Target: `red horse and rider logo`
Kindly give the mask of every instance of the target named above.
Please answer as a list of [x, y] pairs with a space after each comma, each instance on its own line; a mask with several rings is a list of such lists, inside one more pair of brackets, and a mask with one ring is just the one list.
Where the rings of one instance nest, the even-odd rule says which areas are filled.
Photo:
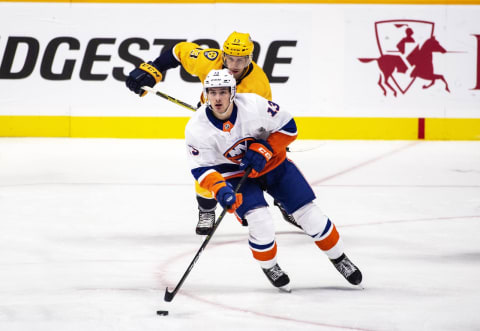
[[[361, 62], [365, 63], [376, 61], [381, 72], [378, 84], [382, 90], [384, 95], [388, 95], [385, 86], [392, 91], [394, 96], [397, 96], [397, 90], [405, 94], [417, 78], [420, 78], [431, 82], [423, 85], [423, 89], [431, 87], [437, 79], [442, 80], [445, 85], [445, 90], [449, 92], [448, 84], [443, 75], [435, 73], [433, 62], [433, 53], [446, 53], [447, 51], [437, 40], [434, 35], [434, 28], [435, 24], [431, 22], [415, 20], [390, 20], [375, 22], [375, 28], [377, 43], [380, 53], [380, 57], [376, 58], [358, 58]], [[395, 87], [390, 83], [394, 83]]]

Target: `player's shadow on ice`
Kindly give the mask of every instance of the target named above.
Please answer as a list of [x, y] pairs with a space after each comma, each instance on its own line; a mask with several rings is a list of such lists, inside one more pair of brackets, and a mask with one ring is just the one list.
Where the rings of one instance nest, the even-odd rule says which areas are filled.
[[291, 287], [291, 293], [288, 293], [275, 288], [263, 287], [236, 286], [228, 285], [215, 285], [215, 287], [197, 286], [192, 286], [186, 291], [193, 295], [200, 295], [216, 293], [219, 294], [223, 293], [234, 294], [252, 295], [254, 296], [259, 294], [270, 295], [287, 294], [316, 293], [335, 291], [335, 292], [342, 291], [350, 292], [351, 291], [362, 291], [362, 288], [354, 286], [344, 285], [346, 286], [322, 286], [296, 287], [294, 284], [290, 283]]
[[346, 285], [344, 286], [326, 286], [304, 287], [295, 287], [295, 286], [291, 284], [291, 289], [292, 293], [297, 293], [306, 292], [311, 293], [315, 291], [315, 292], [336, 291], [361, 291], [365, 289], [363, 289], [359, 287]]

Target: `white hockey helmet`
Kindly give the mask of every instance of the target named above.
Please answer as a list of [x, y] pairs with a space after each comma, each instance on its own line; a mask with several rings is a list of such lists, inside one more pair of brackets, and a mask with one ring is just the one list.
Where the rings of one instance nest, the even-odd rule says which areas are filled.
[[230, 87], [231, 96], [230, 97], [230, 102], [233, 102], [236, 94], [236, 81], [234, 77], [228, 69], [224, 69], [216, 70], [215, 69], [210, 71], [204, 81], [203, 88], [204, 97], [209, 103], [207, 96], [207, 89], [214, 87]]

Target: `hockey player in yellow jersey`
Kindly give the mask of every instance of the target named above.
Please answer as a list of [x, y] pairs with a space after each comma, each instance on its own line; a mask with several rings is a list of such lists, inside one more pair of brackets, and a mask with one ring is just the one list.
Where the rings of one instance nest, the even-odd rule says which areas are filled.
[[237, 81], [237, 91], [240, 93], [254, 93], [271, 100], [272, 96], [270, 84], [266, 75], [262, 69], [252, 60], [254, 45], [248, 33], [233, 32], [224, 43], [223, 50], [210, 48], [204, 49], [197, 44], [189, 42], [181, 42], [177, 44], [172, 48], [164, 52], [156, 59], [147, 63], [142, 63], [139, 68], [132, 71], [127, 79], [126, 83], [128, 88], [141, 96], [148, 93], [140, 88], [146, 85], [151, 87], [162, 80], [162, 72], [180, 65], [190, 74], [198, 77], [201, 82], [203, 82], [208, 73], [213, 69], [219, 69], [226, 68], [230, 70]]
[[179, 60], [186, 71], [197, 77], [203, 82], [208, 73], [213, 69], [228, 68], [232, 73], [237, 81], [237, 88], [240, 93], [255, 93], [271, 101], [272, 95], [269, 81], [265, 73], [252, 59], [254, 45], [248, 34], [235, 32], [228, 37], [223, 46], [223, 52], [217, 49], [202, 49], [196, 43], [182, 42], [174, 46], [174, 56]]
[[[223, 49], [202, 48], [197, 44], [189, 42], [180, 42], [170, 49], [163, 52], [157, 59], [142, 64], [131, 72], [127, 78], [126, 84], [129, 89], [140, 96], [144, 96], [147, 92], [143, 90], [142, 86], [153, 86], [162, 80], [162, 72], [180, 65], [190, 74], [198, 77], [202, 84], [210, 70], [226, 68], [231, 71], [237, 82], [237, 93], [255, 93], [269, 100], [273, 99], [270, 84], [264, 71], [252, 60], [254, 45], [248, 33], [232, 32], [223, 44]], [[211, 193], [203, 188], [196, 181], [195, 185], [199, 211], [199, 218], [195, 233], [202, 235], [209, 234], [213, 226], [215, 218], [216, 201]], [[285, 220], [297, 226], [292, 216], [287, 214], [283, 207], [275, 202], [280, 209]], [[202, 94], [201, 103], [205, 101]]]

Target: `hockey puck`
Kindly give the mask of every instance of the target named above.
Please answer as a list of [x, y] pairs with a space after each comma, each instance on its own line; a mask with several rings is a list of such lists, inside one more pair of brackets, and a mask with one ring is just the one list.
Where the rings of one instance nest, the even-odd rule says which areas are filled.
[[170, 313], [169, 312], [165, 310], [159, 310], [155, 313], [157, 313], [157, 315], [166, 316]]

